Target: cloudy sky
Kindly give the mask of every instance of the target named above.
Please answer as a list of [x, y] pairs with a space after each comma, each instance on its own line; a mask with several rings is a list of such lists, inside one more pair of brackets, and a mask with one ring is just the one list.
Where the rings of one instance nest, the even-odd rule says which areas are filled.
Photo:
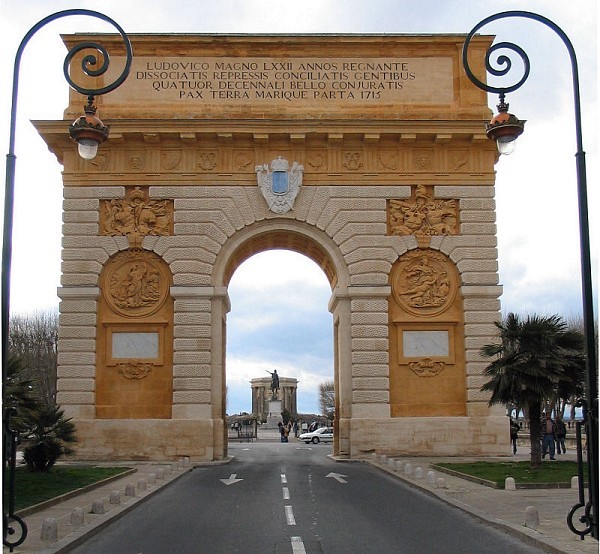
[[[0, 0], [0, 76], [0, 144], [7, 153], [12, 65], [19, 42], [33, 25], [53, 12], [77, 7], [100, 11], [117, 21], [129, 33], [468, 33], [481, 19], [504, 10], [529, 10], [553, 20], [570, 36], [579, 60], [585, 150], [587, 154], [590, 212], [599, 205], [598, 179], [597, 26], [596, 0], [513, 0], [419, 0], [188, 0], [139, 0], [135, 3], [122, 1]], [[570, 63], [558, 35], [535, 21], [513, 19], [485, 27], [480, 31], [518, 44], [530, 55], [532, 69], [527, 84], [508, 96], [512, 112], [529, 122], [514, 154], [499, 161], [496, 188], [500, 278], [504, 288], [503, 311], [555, 313], [574, 318], [581, 312], [579, 242], [574, 154], [576, 150]], [[229, 289], [232, 305], [228, 321], [227, 377], [229, 392], [228, 412], [250, 410], [250, 378], [265, 376], [268, 370], [299, 379], [299, 410], [318, 411], [317, 387], [320, 382], [333, 378], [332, 323], [327, 307], [330, 291], [324, 275], [311, 260], [290, 252], [267, 252], [251, 258], [236, 271]], [[111, 27], [93, 18], [73, 17], [54, 22], [37, 33], [27, 46], [21, 67], [17, 117], [15, 221], [11, 309], [16, 314], [57, 307], [56, 289], [60, 280], [61, 168], [30, 124], [31, 119], [60, 119], [67, 104], [67, 86], [61, 70], [65, 52], [59, 33], [114, 31]], [[598, 226], [592, 216], [593, 265], [596, 269]], [[490, 96], [490, 108], [498, 101]]]

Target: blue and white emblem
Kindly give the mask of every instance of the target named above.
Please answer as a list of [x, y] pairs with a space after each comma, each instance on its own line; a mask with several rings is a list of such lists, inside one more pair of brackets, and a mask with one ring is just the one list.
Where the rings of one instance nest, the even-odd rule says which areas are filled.
[[295, 161], [289, 169], [289, 162], [280, 156], [271, 162], [270, 169], [268, 164], [257, 165], [255, 169], [257, 174], [258, 185], [271, 211], [278, 214], [283, 214], [294, 208], [293, 205], [302, 183], [303, 173], [304, 168]]

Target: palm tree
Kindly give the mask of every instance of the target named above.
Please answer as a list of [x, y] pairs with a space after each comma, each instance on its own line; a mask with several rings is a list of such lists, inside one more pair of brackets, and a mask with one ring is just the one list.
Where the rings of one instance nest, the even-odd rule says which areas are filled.
[[24, 460], [29, 470], [36, 472], [47, 472], [52, 468], [59, 457], [73, 453], [69, 444], [77, 441], [75, 426], [70, 419], [65, 417], [64, 412], [58, 405], [50, 408], [42, 408], [30, 422], [31, 427], [28, 438], [29, 445], [25, 447], [23, 454]]
[[485, 369], [485, 375], [491, 378], [480, 390], [491, 392], [490, 404], [514, 404], [527, 407], [530, 426], [531, 468], [541, 468], [541, 420], [543, 400], [555, 393], [558, 388], [568, 384], [575, 384], [584, 367], [583, 338], [580, 332], [569, 328], [559, 315], [545, 316], [531, 315], [522, 321], [517, 314], [510, 313], [503, 322], [495, 322], [499, 332], [500, 343], [485, 345], [480, 351], [484, 357], [496, 359]]

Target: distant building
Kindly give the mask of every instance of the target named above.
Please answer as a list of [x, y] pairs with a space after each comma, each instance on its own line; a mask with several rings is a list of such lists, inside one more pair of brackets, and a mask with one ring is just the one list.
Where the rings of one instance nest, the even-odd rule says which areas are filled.
[[[252, 413], [256, 415], [259, 421], [266, 421], [269, 411], [269, 406], [268, 401], [272, 399], [271, 382], [271, 377], [266, 377], [262, 378], [256, 378], [251, 380], [252, 396]], [[293, 417], [297, 417], [297, 388], [298, 380], [294, 378], [280, 377], [279, 378], [280, 387], [275, 398], [282, 402], [282, 410], [288, 410]]]

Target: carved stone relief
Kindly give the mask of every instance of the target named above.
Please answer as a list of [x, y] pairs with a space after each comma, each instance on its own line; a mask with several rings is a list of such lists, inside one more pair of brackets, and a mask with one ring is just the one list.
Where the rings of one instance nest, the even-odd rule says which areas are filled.
[[253, 159], [249, 153], [245, 152], [240, 152], [235, 155], [235, 169], [239, 171], [245, 171], [253, 163]]
[[394, 151], [380, 151], [379, 154], [379, 161], [381, 165], [386, 169], [394, 171], [398, 169], [398, 154]]
[[362, 153], [358, 151], [346, 151], [343, 156], [343, 165], [346, 169], [354, 171], [360, 169], [363, 165], [362, 157]]
[[182, 157], [182, 150], [166, 150], [161, 152], [161, 168], [165, 170], [172, 170], [176, 169], [179, 165], [181, 161]]
[[128, 167], [136, 170], [143, 169], [145, 165], [145, 152], [140, 151], [138, 152], [130, 152], [127, 159]]
[[148, 376], [148, 375], [153, 369], [153, 365], [146, 363], [141, 363], [134, 360], [126, 363], [121, 363], [117, 365], [117, 370], [119, 374], [128, 379], [142, 379]]
[[217, 159], [215, 152], [202, 152], [198, 154], [198, 161], [197, 166], [205, 171], [211, 171], [216, 167], [217, 163], [216, 159]]
[[416, 374], [423, 377], [431, 377], [436, 375], [440, 373], [445, 367], [445, 363], [440, 361], [435, 361], [430, 358], [424, 358], [418, 361], [408, 363], [409, 368]]
[[121, 252], [107, 263], [103, 291], [104, 297], [110, 307], [118, 314], [131, 317], [143, 317], [156, 312], [166, 300], [169, 290], [169, 277], [166, 270], [154, 253], [134, 249]]
[[447, 200], [434, 198], [430, 187], [418, 184], [413, 190], [412, 198], [405, 200], [393, 199], [389, 201], [388, 212], [389, 234], [406, 236], [410, 235], [423, 236], [446, 235], [455, 235], [458, 231], [458, 210], [456, 200], [451, 199]]
[[124, 235], [128, 237], [131, 247], [140, 247], [143, 236], [167, 236], [172, 234], [173, 220], [173, 200], [149, 200], [147, 187], [137, 187], [126, 187], [126, 198], [120, 199], [105, 200], [101, 205], [100, 222], [100, 234], [111, 236]]
[[409, 252], [402, 256], [397, 268], [392, 277], [392, 291], [396, 300], [403, 309], [412, 314], [426, 316], [439, 314], [448, 308], [452, 303], [458, 288], [458, 279], [455, 268], [442, 253], [427, 249], [417, 249]]
[[415, 150], [413, 153], [413, 166], [415, 170], [426, 171], [432, 170], [434, 166], [433, 159], [433, 151], [424, 151]]

